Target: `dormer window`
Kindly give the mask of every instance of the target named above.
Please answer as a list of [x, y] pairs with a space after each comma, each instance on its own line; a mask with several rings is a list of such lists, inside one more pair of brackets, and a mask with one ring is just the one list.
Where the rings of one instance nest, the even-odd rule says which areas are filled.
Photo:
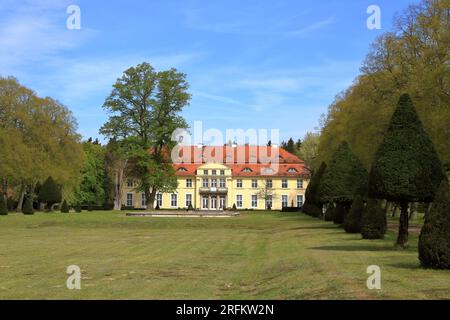
[[299, 172], [294, 168], [289, 168], [288, 171], [288, 173], [294, 173]]
[[253, 172], [253, 170], [247, 167], [243, 169], [242, 172]]
[[186, 172], [189, 170], [185, 169], [187, 168], [181, 167], [176, 171], [182, 172]]

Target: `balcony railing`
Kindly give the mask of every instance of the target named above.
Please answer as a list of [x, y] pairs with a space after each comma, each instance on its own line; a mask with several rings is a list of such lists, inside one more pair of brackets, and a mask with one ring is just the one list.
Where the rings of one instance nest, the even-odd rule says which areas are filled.
[[226, 187], [201, 187], [199, 191], [201, 192], [199, 193], [226, 193], [228, 192], [228, 188]]

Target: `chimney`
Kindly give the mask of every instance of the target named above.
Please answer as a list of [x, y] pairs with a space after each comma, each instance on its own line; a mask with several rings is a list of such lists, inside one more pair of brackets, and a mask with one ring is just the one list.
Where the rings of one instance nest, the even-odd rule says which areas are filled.
[[202, 143], [198, 143], [197, 146], [198, 150], [199, 149], [203, 148], [203, 144]]

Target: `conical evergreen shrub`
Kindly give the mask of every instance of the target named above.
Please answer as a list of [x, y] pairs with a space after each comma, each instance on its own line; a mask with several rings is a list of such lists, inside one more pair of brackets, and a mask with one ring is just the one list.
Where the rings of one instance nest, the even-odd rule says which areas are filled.
[[425, 221], [419, 237], [419, 259], [423, 267], [427, 267], [441, 269], [450, 269], [450, 191], [447, 181], [443, 181], [439, 189], [429, 212], [425, 216]]
[[62, 194], [61, 196], [61, 191], [60, 189], [51, 176], [44, 182], [44, 183], [40, 188], [38, 198], [39, 202], [46, 203], [47, 207], [48, 210], [51, 211], [54, 204], [57, 203], [61, 202]]
[[409, 95], [404, 93], [400, 98], [386, 131], [383, 140], [374, 157], [369, 179], [369, 196], [399, 203], [401, 210], [397, 244], [402, 247], [407, 247], [408, 239], [408, 203], [413, 202], [432, 202], [436, 192], [441, 182], [446, 176], [441, 162], [430, 138], [424, 129]]
[[0, 193], [0, 215], [6, 215], [8, 214], [8, 210], [4, 195], [3, 193]]
[[368, 202], [363, 212], [361, 222], [361, 234], [364, 239], [383, 239], [387, 228], [387, 224], [386, 215], [384, 210], [381, 205], [381, 201], [373, 198], [369, 198]]
[[345, 231], [348, 233], [360, 233], [361, 229], [361, 221], [364, 208], [364, 200], [362, 196], [361, 195], [357, 195], [354, 200], [351, 208], [349, 212], [346, 217], [345, 217], [343, 226]]
[[64, 200], [61, 206], [61, 213], [69, 213], [69, 207], [66, 201], [67, 200]]
[[305, 194], [305, 203], [303, 204], [302, 211], [307, 214], [316, 217], [321, 216], [323, 204], [320, 201], [318, 192], [318, 188], [321, 180], [326, 169], [326, 165], [323, 161], [316, 173], [312, 176], [310, 181], [306, 189]]
[[232, 211], [237, 211], [237, 208], [235, 202], [232, 207]]
[[75, 210], [77, 213], [81, 213], [82, 211], [82, 209], [80, 203], [77, 203], [75, 206]]
[[335, 224], [342, 225], [345, 219], [345, 217], [350, 208], [350, 204], [346, 203], [341, 203], [337, 202], [335, 208], [333, 212], [333, 223]]
[[155, 210], [160, 210], [160, 207], [158, 203], [155, 208]]
[[26, 196], [24, 204], [22, 208], [22, 213], [25, 215], [33, 215], [34, 213], [33, 203], [32, 198], [29, 194], [28, 196]]

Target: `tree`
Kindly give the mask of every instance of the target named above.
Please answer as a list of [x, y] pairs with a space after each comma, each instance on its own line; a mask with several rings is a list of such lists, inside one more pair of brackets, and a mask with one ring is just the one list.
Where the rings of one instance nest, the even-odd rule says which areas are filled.
[[22, 209], [22, 213], [25, 215], [33, 215], [34, 213], [33, 202], [32, 197], [33, 196], [29, 195], [25, 197], [25, 200], [24, 205]]
[[345, 216], [349, 211], [356, 192], [365, 193], [367, 190], [368, 174], [360, 161], [352, 152], [348, 143], [344, 141], [340, 145], [333, 156], [332, 160], [325, 171], [319, 185], [319, 198], [321, 202], [334, 202], [336, 206], [334, 217], [334, 222], [339, 224], [343, 222]]
[[369, 198], [366, 206], [362, 213], [361, 224], [361, 234], [364, 239], [381, 239], [383, 238], [387, 228], [386, 214], [381, 206], [381, 201], [377, 199], [373, 198]]
[[448, 183], [445, 179], [441, 184], [437, 192], [437, 194], [429, 212], [425, 216], [425, 221], [419, 237], [419, 258], [422, 266], [426, 267], [442, 269], [450, 269], [450, 192]]
[[400, 98], [396, 109], [384, 136], [384, 140], [376, 152], [370, 174], [369, 187], [370, 196], [397, 202], [401, 210], [397, 244], [403, 248], [407, 247], [408, 239], [408, 202], [431, 202], [440, 183], [446, 176], [433, 144], [428, 135], [425, 131], [408, 94], [403, 94]]
[[327, 206], [327, 208], [324, 215], [324, 220], [327, 221], [333, 221], [333, 217], [335, 208], [333, 203], [328, 203]]
[[287, 142], [288, 143], [283, 142], [282, 145], [283, 149], [284, 149], [289, 152], [292, 153], [296, 152], [295, 151], [295, 145], [294, 141], [291, 136]]
[[317, 168], [317, 163], [316, 165], [318, 155], [318, 151], [319, 141], [320, 135], [317, 133], [307, 132], [303, 139], [303, 140], [296, 154], [300, 159], [304, 161], [307, 170], [312, 174], [314, 173]]
[[180, 115], [181, 111], [188, 103], [190, 99], [185, 74], [179, 73], [174, 68], [167, 71], [155, 72], [152, 66], [146, 62], [126, 70], [113, 86], [113, 90], [102, 107], [112, 113], [107, 123], [100, 129], [100, 133], [120, 143], [127, 159], [133, 160], [134, 164], [133, 170], [135, 176], [140, 183], [136, 189], [145, 193], [147, 207], [152, 209], [157, 191], [170, 192], [176, 189], [177, 185], [176, 176], [167, 154], [174, 144], [172, 140], [172, 133], [177, 129], [187, 128], [186, 122]]
[[0, 193], [0, 215], [7, 215], [8, 213], [8, 209], [6, 204], [5, 197], [3, 193]]
[[318, 217], [322, 215], [323, 205], [320, 201], [319, 197], [318, 190], [322, 177], [326, 170], [326, 165], [323, 161], [318, 170], [312, 177], [309, 183], [305, 192], [305, 202], [303, 206], [303, 210], [302, 211], [312, 216]]
[[61, 206], [61, 213], [69, 213], [69, 207], [66, 201], [67, 200], [64, 200]]
[[80, 203], [76, 203], [75, 208], [75, 212], [80, 213], [82, 212], [82, 209]]
[[49, 176], [42, 186], [41, 186], [38, 197], [39, 202], [45, 203], [47, 206], [47, 210], [52, 212], [53, 206], [56, 202], [57, 203], [61, 202], [62, 194], [61, 196], [61, 191], [59, 187], [56, 183], [51, 176]]
[[278, 195], [274, 190], [268, 183], [267, 181], [266, 181], [259, 184], [260, 185], [258, 190], [256, 194], [258, 199], [259, 199], [263, 200], [266, 205], [269, 200], [271, 203], [280, 197]]
[[345, 217], [343, 225], [344, 229], [347, 233], [360, 233], [361, 229], [361, 222], [362, 216], [364, 209], [364, 201], [362, 196], [361, 195], [357, 195], [354, 200], [351, 208], [349, 214]]

